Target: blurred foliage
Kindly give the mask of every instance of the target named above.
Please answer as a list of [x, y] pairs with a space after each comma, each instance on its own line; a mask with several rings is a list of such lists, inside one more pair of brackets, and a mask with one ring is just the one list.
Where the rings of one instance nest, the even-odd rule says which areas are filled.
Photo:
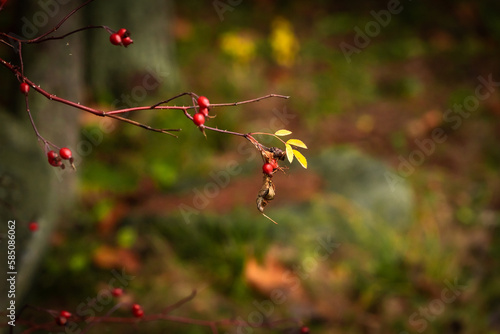
[[[343, 41], [353, 43], [356, 26], [361, 28], [374, 19], [371, 12], [386, 9], [388, 3], [371, 1], [331, 2], [246, 1], [224, 13], [222, 22], [210, 2], [202, 3], [188, 0], [175, 4], [176, 13], [170, 27], [181, 78], [175, 91], [152, 91], [141, 104], [150, 104], [188, 90], [209, 97], [212, 103], [233, 102], [273, 93], [291, 95], [289, 100], [267, 100], [255, 104], [211, 110], [217, 117], [208, 121], [208, 125], [244, 132], [288, 128], [307, 143], [308, 171], [292, 166], [286, 175], [276, 174], [277, 197], [265, 211], [280, 224], [275, 226], [258, 214], [254, 200], [261, 183], [259, 156], [249, 155], [241, 139], [209, 132], [207, 140], [185, 117], [173, 111], [130, 115], [156, 127], [183, 128], [175, 138], [120, 124], [96, 147], [79, 168], [81, 203], [65, 219], [43, 266], [31, 303], [43, 302], [71, 309], [96, 292], [109, 280], [111, 268], [127, 268], [135, 277], [127, 291], [151, 313], [199, 289], [199, 296], [176, 313], [206, 319], [246, 317], [256, 309], [254, 302], [267, 300], [272, 287], [288, 290], [286, 303], [275, 306], [272, 318], [293, 317], [308, 324], [314, 333], [490, 333], [499, 331], [499, 213], [499, 95], [497, 91], [454, 131], [442, 118], [446, 110], [474, 94], [478, 76], [498, 73], [498, 54], [500, 39], [499, 2], [492, 1], [402, 2], [403, 8], [359, 54], [353, 53], [349, 64], [338, 45]], [[434, 143], [434, 150], [391, 190], [386, 173], [400, 176], [401, 158], [409, 161], [411, 153], [423, 149], [415, 143], [431, 137], [432, 130], [440, 126], [448, 137], [443, 144]], [[206, 196], [207, 185], [216, 183], [210, 174], [221, 172], [233, 160], [242, 169], [212, 196]], [[93, 92], [108, 107], [116, 93], [134, 89], [133, 73], [125, 73], [108, 91]], [[141, 324], [141, 331], [158, 332], [208, 333], [206, 329], [169, 323]], [[190, 215], [189, 224], [179, 208], [182, 203], [191, 206], [200, 192], [209, 204]], [[324, 260], [318, 259], [318, 240], [329, 237], [339, 246]], [[452, 303], [442, 302], [442, 291], [455, 280], [464, 286]], [[97, 119], [84, 123], [86, 131], [97, 130]], [[293, 118], [278, 117], [284, 110]], [[119, 327], [98, 327], [111, 332]], [[185, 97], [178, 104], [191, 103]]]

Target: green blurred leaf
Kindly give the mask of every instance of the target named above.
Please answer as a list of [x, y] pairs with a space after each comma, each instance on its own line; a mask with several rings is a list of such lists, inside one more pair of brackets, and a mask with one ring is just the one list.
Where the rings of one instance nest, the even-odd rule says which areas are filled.
[[129, 227], [124, 227], [119, 230], [117, 237], [117, 244], [122, 247], [124, 248], [128, 248], [132, 247], [135, 243], [137, 238], [137, 234], [135, 230], [133, 228]]

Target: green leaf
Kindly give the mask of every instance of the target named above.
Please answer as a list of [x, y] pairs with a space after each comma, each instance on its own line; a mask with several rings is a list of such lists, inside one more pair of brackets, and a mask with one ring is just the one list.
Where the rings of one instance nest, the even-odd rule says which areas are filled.
[[289, 144], [294, 146], [303, 148], [307, 149], [307, 147], [301, 140], [295, 139], [290, 139], [286, 142]]
[[297, 150], [293, 150], [293, 153], [301, 165], [306, 169], [307, 169], [307, 161], [305, 157], [298, 151]]
[[284, 129], [282, 129], [275, 132], [276, 137], [277, 136], [286, 136], [291, 134], [292, 132], [288, 130]]
[[292, 147], [288, 144], [285, 144], [286, 148], [286, 154], [288, 159], [290, 163], [293, 161], [293, 151]]

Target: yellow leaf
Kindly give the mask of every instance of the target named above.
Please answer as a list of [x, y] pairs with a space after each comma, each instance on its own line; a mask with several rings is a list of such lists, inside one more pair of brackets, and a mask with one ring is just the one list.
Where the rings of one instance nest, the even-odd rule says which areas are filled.
[[286, 145], [286, 154], [288, 159], [290, 163], [293, 161], [293, 151], [292, 147], [288, 144], [284, 144]]
[[305, 157], [298, 151], [297, 150], [293, 150], [293, 153], [301, 165], [306, 169], [307, 169], [307, 161]]
[[307, 149], [307, 147], [301, 140], [295, 139], [289, 139], [287, 142], [288, 144], [303, 148]]
[[277, 136], [286, 136], [291, 134], [292, 132], [288, 130], [284, 129], [282, 129], [275, 132], [276, 137]]

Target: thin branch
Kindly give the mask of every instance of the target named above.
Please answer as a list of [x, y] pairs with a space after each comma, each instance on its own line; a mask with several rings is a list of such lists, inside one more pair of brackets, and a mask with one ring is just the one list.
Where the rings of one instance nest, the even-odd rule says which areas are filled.
[[37, 43], [38, 40], [41, 40], [48, 35], [56, 31], [73, 15], [82, 8], [90, 3], [95, 0], [89, 0], [84, 3], [73, 10], [69, 13], [53, 28], [47, 32], [34, 39], [30, 40], [29, 43]]
[[158, 132], [170, 135], [177, 138], [177, 136], [167, 131], [181, 131], [181, 129], [160, 129], [151, 127], [151, 126], [140, 123], [133, 120], [122, 117], [115, 115], [109, 115], [105, 114], [104, 116], [106, 116], [137, 126], [151, 131]]
[[100, 25], [96, 26], [89, 26], [83, 27], [65, 34], [60, 36], [52, 36], [40, 39], [37, 39], [29, 43], [41, 43], [50, 40], [58, 40], [66, 38], [66, 37], [78, 32], [86, 30], [95, 29], [105, 29], [108, 31], [110, 30], [109, 27], [103, 25]]
[[197, 291], [195, 290], [193, 290], [191, 294], [188, 296], [169, 306], [164, 309], [161, 313], [164, 314], [170, 313], [173, 310], [180, 307], [181, 306], [195, 298]]
[[276, 98], [290, 99], [290, 96], [287, 96], [275, 94], [268, 94], [268, 95], [249, 100], [230, 103], [210, 104], [210, 107], [215, 107], [232, 106], [236, 106], [238, 105], [251, 103], [260, 101], [265, 99], [277, 97]]
[[189, 96], [193, 97], [193, 95], [197, 95], [191, 92], [185, 92], [180, 94], [179, 94], [166, 100], [160, 102], [150, 107], [152, 109], [156, 108], [157, 107], [162, 104], [167, 103], [173, 100], [186, 95], [191, 95]]

